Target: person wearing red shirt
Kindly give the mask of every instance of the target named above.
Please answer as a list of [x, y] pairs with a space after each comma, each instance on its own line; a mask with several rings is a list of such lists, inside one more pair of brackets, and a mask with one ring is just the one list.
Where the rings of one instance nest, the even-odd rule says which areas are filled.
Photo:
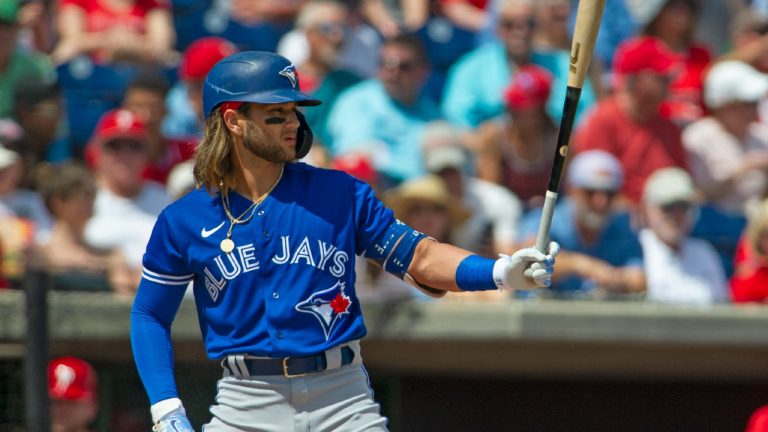
[[168, 0], [60, 0], [58, 19], [59, 42], [51, 55], [55, 63], [60, 64], [82, 54], [89, 54], [96, 63], [111, 63], [117, 61], [128, 61], [162, 63], [169, 59], [175, 39], [175, 34]]
[[761, 205], [749, 218], [747, 226], [737, 248], [734, 260], [735, 271], [730, 280], [731, 297], [734, 303], [765, 303], [768, 298], [768, 201], [764, 201]]
[[645, 0], [645, 6], [639, 20], [642, 27], [641, 34], [647, 37], [656, 38], [664, 43], [679, 56], [679, 62], [675, 76], [669, 87], [669, 95], [660, 108], [662, 115], [682, 127], [702, 117], [705, 112], [703, 97], [703, 80], [705, 72], [712, 61], [712, 57], [709, 48], [693, 39], [697, 20], [698, 6], [696, 0]]
[[622, 192], [631, 206], [636, 206], [640, 201], [645, 180], [657, 169], [672, 166], [687, 169], [687, 156], [681, 142], [681, 131], [673, 122], [660, 114], [660, 106], [668, 95], [668, 85], [678, 57], [661, 42], [652, 38], [636, 38], [622, 45], [617, 52], [614, 65], [615, 94], [599, 102], [577, 131], [574, 138], [576, 152], [598, 149], [609, 152], [621, 161], [626, 176]]

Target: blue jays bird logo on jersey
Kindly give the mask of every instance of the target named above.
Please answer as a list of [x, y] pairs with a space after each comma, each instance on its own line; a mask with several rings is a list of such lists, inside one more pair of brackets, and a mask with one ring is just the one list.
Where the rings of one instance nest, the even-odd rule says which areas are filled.
[[287, 66], [279, 72], [279, 75], [283, 76], [289, 79], [291, 83], [294, 88], [298, 88], [298, 81], [296, 73], [295, 67], [292, 63], [291, 65]]
[[351, 303], [350, 297], [344, 293], [345, 283], [340, 280], [330, 288], [314, 293], [308, 298], [295, 306], [295, 311], [312, 314], [320, 323], [323, 329], [326, 341], [328, 339], [332, 329], [342, 316], [348, 314]]

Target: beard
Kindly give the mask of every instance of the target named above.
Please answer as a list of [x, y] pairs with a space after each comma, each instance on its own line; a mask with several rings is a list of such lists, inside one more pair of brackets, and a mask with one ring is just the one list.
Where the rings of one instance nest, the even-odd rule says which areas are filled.
[[590, 209], [585, 205], [576, 205], [576, 219], [586, 228], [595, 231], [602, 229], [606, 224], [611, 216], [611, 213], [603, 214], [595, 212]]
[[295, 150], [285, 148], [278, 141], [271, 137], [262, 129], [257, 125], [251, 122], [245, 122], [243, 139], [244, 147], [255, 156], [273, 163], [289, 162], [295, 158]]

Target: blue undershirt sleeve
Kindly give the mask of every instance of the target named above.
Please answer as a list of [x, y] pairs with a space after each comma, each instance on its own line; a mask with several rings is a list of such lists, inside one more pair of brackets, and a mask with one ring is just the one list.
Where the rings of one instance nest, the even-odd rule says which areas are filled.
[[168, 398], [178, 397], [173, 370], [173, 353], [170, 335], [171, 324], [184, 296], [186, 285], [170, 286], [159, 286], [142, 278], [131, 312], [131, 341], [135, 362], [141, 379], [152, 404]]

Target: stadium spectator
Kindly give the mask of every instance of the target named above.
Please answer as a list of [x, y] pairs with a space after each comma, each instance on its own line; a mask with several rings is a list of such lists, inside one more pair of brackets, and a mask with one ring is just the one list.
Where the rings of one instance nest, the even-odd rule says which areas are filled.
[[218, 37], [205, 37], [192, 42], [184, 52], [179, 70], [179, 80], [169, 92], [166, 101], [168, 112], [162, 124], [163, 135], [171, 139], [188, 139], [192, 137], [197, 138], [203, 134], [202, 91], [204, 79], [215, 63], [237, 51], [236, 47], [226, 40]]
[[670, 82], [668, 96], [660, 107], [662, 115], [683, 127], [702, 117], [704, 113], [702, 94], [703, 80], [706, 69], [713, 59], [708, 47], [694, 40], [698, 11], [697, 0], [648, 0], [643, 3], [642, 13], [637, 14], [642, 36], [656, 38], [678, 55], [677, 71]]
[[[354, 8], [356, 2], [341, 2], [333, 0], [317, 0], [304, 4], [297, 17], [295, 27], [281, 38], [277, 47], [277, 53], [287, 58], [297, 65], [308, 60], [310, 48], [303, 22], [308, 18], [317, 16], [318, 11], [327, 10], [332, 5], [345, 10], [346, 19], [344, 23], [344, 40], [339, 52], [336, 64], [338, 68], [345, 69], [365, 78], [375, 77], [377, 70], [377, 58], [382, 40], [382, 35], [372, 25], [370, 20], [366, 20], [362, 15], [365, 10], [366, 1]], [[302, 76], [302, 86], [304, 81]]]
[[749, 302], [764, 303], [768, 298], [768, 201], [764, 201], [749, 216], [747, 225], [738, 246], [734, 261], [735, 270], [730, 280], [730, 285], [732, 300], [736, 303], [745, 303]]
[[55, 220], [50, 236], [33, 250], [32, 256], [33, 264], [48, 271], [52, 278], [54, 288], [64, 290], [105, 291], [113, 290], [119, 294], [130, 294], [133, 290], [137, 275], [133, 276], [117, 251], [95, 249], [87, 245], [84, 238], [84, 231], [86, 224], [93, 214], [93, 207], [96, 190], [95, 180], [86, 167], [72, 162], [57, 165], [45, 164], [39, 171], [39, 190], [47, 208]]
[[24, 187], [25, 170], [24, 163], [19, 153], [4, 147], [0, 146], [0, 184], [0, 207], [29, 224], [31, 228], [35, 242], [44, 241], [50, 233], [52, 225], [52, 219], [45, 207], [40, 195], [35, 191]]
[[53, 82], [32, 79], [20, 82], [16, 90], [14, 111], [14, 118], [23, 131], [22, 137], [6, 146], [21, 155], [24, 164], [26, 176], [24, 187], [34, 188], [35, 165], [46, 160], [56, 162], [70, 158], [72, 153], [66, 132], [64, 105], [59, 86]]
[[465, 204], [452, 198], [442, 179], [433, 175], [427, 175], [406, 182], [395, 188], [389, 190], [384, 193], [384, 201], [387, 207], [391, 208], [397, 218], [420, 232], [441, 242], [451, 242], [457, 229], [461, 229], [472, 214]]
[[127, 87], [121, 107], [135, 113], [144, 123], [146, 129], [149, 146], [149, 163], [143, 174], [144, 178], [164, 184], [172, 168], [182, 162], [192, 158], [196, 145], [194, 138], [180, 139], [167, 138], [162, 131], [162, 123], [167, 113], [165, 102], [170, 86], [166, 79], [158, 74], [147, 73], [138, 75]]
[[759, 72], [745, 63], [731, 60], [718, 63], [711, 68], [705, 80], [705, 100], [711, 114], [686, 128], [682, 136], [683, 144], [688, 153], [691, 172], [697, 187], [702, 190], [707, 201], [717, 209], [728, 214], [744, 215], [747, 206], [762, 198], [768, 190], [768, 125], [757, 121], [758, 102], [768, 94], [768, 76]]
[[477, 176], [484, 180], [505, 186], [523, 201], [526, 210], [540, 206], [547, 186], [557, 139], [557, 126], [547, 114], [545, 106], [551, 92], [552, 76], [546, 69], [533, 65], [526, 65], [516, 71], [504, 92], [507, 114], [502, 117], [484, 122], [476, 131], [470, 142], [476, 157]]
[[647, 300], [656, 303], [703, 306], [728, 302], [729, 296], [725, 274], [720, 258], [712, 245], [704, 240], [692, 238], [688, 236], [693, 226], [697, 202], [697, 198], [692, 181], [688, 173], [679, 168], [663, 168], [653, 173], [648, 179], [644, 187], [643, 204], [643, 214], [647, 226], [639, 234], [644, 256], [644, 266], [647, 284]]
[[52, 21], [53, 17], [54, 8], [50, 1], [42, 0], [21, 0], [19, 3], [18, 22], [22, 29], [19, 42], [26, 50], [48, 53], [52, 50], [54, 38]]
[[[609, 153], [597, 149], [578, 153], [572, 160], [567, 173], [567, 196], [559, 201], [554, 211], [550, 233], [550, 239], [557, 242], [563, 247], [556, 261], [552, 286], [541, 293], [557, 298], [597, 298], [617, 296], [623, 298], [625, 294], [645, 291], [645, 276], [643, 270], [643, 254], [637, 235], [631, 228], [629, 215], [616, 209], [615, 197], [621, 189], [623, 178], [623, 171], [619, 160]], [[534, 244], [541, 216], [541, 210], [533, 210], [524, 217], [520, 229], [521, 244]]]
[[35, 228], [33, 215], [27, 213], [32, 209], [44, 212], [45, 208], [38, 208], [42, 203], [38, 196], [28, 191], [19, 190], [19, 185], [23, 172], [21, 160], [17, 153], [0, 146], [0, 256], [2, 260], [0, 264], [0, 286], [7, 287], [20, 288], [22, 282], [29, 251], [35, 240]]
[[622, 44], [614, 63], [614, 76], [617, 86], [614, 95], [601, 100], [574, 134], [574, 147], [577, 152], [596, 149], [607, 151], [617, 157], [622, 163], [625, 181], [622, 192], [632, 205], [637, 205], [641, 199], [643, 186], [647, 177], [657, 169], [669, 166], [687, 167], [686, 154], [681, 142], [681, 131], [674, 123], [660, 115], [659, 106], [667, 98], [670, 75], [678, 61], [676, 56], [661, 42], [652, 38], [637, 38]]
[[545, 0], [536, 3], [536, 20], [537, 24], [535, 29], [533, 43], [537, 49], [558, 51], [571, 49], [571, 37], [568, 24], [571, 12], [571, 0]]
[[760, 13], [756, 13], [749, 8], [745, 8], [735, 16], [732, 25], [733, 29], [730, 39], [730, 49], [722, 54], [717, 60], [719, 61], [730, 60], [735, 60], [747, 63], [763, 73], [768, 73], [768, 15]]
[[17, 87], [22, 80], [37, 78], [43, 80], [52, 81], [54, 77], [52, 67], [48, 59], [43, 54], [23, 51], [17, 44], [17, 40], [20, 27], [18, 22], [19, 10], [19, 0], [3, 0], [0, 4], [0, 118], [12, 116], [15, 93]]
[[420, 145], [422, 132], [425, 124], [439, 117], [439, 111], [436, 105], [421, 93], [429, 68], [421, 41], [413, 36], [402, 35], [385, 41], [380, 52], [379, 73], [377, 79], [366, 80], [347, 89], [337, 100], [328, 118], [329, 149], [333, 157], [349, 152], [367, 151], [373, 159], [375, 167], [382, 177], [383, 184], [396, 184], [404, 180], [420, 176], [424, 171]]
[[[533, 36], [536, 25], [534, 2], [530, 0], [501, 0], [497, 29], [499, 40], [481, 45], [460, 58], [449, 70], [442, 102], [443, 113], [448, 120], [463, 127], [476, 127], [482, 122], [497, 116], [504, 111], [503, 91], [517, 68], [532, 63], [548, 70], [554, 77], [553, 90], [547, 103], [547, 111], [554, 120], [559, 122], [561, 118], [570, 58], [568, 51], [541, 51], [533, 48]], [[591, 84], [588, 79], [582, 91], [577, 116], [589, 109], [596, 99]]]
[[176, 39], [169, 5], [166, 0], [61, 0], [58, 5], [57, 27], [59, 40], [51, 56], [56, 64], [66, 63], [73, 58], [82, 55], [89, 55], [96, 63], [105, 64], [120, 62], [165, 64], [172, 60], [172, 50]]
[[452, 234], [453, 244], [482, 255], [494, 257], [500, 254], [513, 254], [518, 227], [522, 211], [520, 200], [508, 190], [496, 184], [476, 178], [471, 175], [471, 160], [459, 130], [447, 122], [440, 121], [428, 124], [425, 128], [422, 145], [424, 152], [424, 161], [428, 172], [441, 178], [452, 198], [464, 204], [471, 214], [468, 220]]
[[97, 417], [99, 408], [98, 399], [98, 379], [96, 371], [91, 364], [80, 358], [68, 356], [54, 358], [48, 364], [47, 372], [48, 380], [48, 394], [51, 401], [51, 432], [89, 432]]
[[[491, 18], [488, 9], [494, 0], [439, 0], [437, 7], [439, 14], [461, 29], [469, 30], [474, 33], [479, 32], [487, 27]], [[429, 2], [424, 2], [429, 8]]]
[[321, 0], [308, 3], [301, 9], [296, 22], [297, 29], [303, 33], [308, 47], [307, 56], [304, 60], [296, 64], [297, 74], [301, 77], [300, 82], [301, 90], [318, 99], [323, 100], [323, 104], [314, 109], [305, 111], [305, 117], [319, 143], [324, 144], [330, 141], [327, 129], [327, 120], [337, 98], [343, 90], [361, 81], [360, 76], [342, 67], [340, 62], [343, 47], [348, 37], [347, 25], [349, 18], [346, 7], [337, 1]]
[[[142, 175], [149, 161], [149, 147], [146, 127], [139, 117], [127, 110], [119, 109], [110, 111], [101, 118], [88, 145], [99, 148], [93, 154], [98, 155], [94, 160], [94, 171], [98, 185], [94, 207], [94, 214], [87, 224], [85, 230], [85, 240], [90, 247], [101, 249], [118, 249], [124, 257], [129, 267], [134, 270], [140, 269], [143, 253], [157, 216], [171, 201], [163, 186], [151, 181], [145, 180]], [[133, 287], [138, 285], [137, 279]]]

